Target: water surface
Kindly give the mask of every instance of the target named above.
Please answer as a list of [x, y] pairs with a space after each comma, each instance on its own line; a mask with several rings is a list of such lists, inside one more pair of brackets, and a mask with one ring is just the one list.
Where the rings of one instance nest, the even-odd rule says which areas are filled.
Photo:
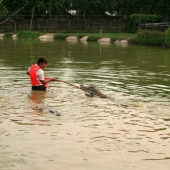
[[[157, 170], [169, 170], [170, 166], [170, 108], [169, 104], [170, 98], [170, 89], [169, 85], [170, 75], [170, 49], [146, 46], [137, 46], [129, 45], [125, 46], [112, 44], [100, 44], [96, 42], [72, 42], [62, 41], [42, 42], [38, 40], [6, 40], [4, 39], [0, 41], [0, 137], [0, 169], [5, 170], [29, 170], [34, 169], [41, 170], [61, 168], [67, 170], [84, 170], [88, 169], [99, 170], [107, 169], [108, 170], [131, 170], [135, 169], [140, 170], [148, 170], [152, 169]], [[63, 80], [78, 86], [81, 84], [88, 85], [94, 85], [98, 88], [105, 94], [115, 99], [115, 102], [107, 99], [103, 99], [96, 97], [90, 98], [85, 96], [84, 92], [66, 84], [57, 82], [51, 82], [47, 92], [32, 92], [26, 71], [30, 65], [36, 62], [39, 57], [45, 57], [48, 61], [47, 67], [45, 71], [46, 76], [53, 77]], [[58, 111], [62, 115], [58, 117], [48, 112], [48, 108]], [[43, 111], [35, 109], [37, 106], [43, 108]]]

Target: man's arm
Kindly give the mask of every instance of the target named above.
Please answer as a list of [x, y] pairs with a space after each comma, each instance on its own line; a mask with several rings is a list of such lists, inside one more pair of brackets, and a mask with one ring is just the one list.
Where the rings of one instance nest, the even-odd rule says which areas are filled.
[[26, 74], [29, 75], [30, 75], [30, 70], [31, 66], [27, 71]]
[[27, 72], [26, 72], [28, 76], [29, 74], [28, 70]]
[[43, 80], [38, 80], [43, 84], [45, 84], [52, 81], [56, 81], [56, 79], [54, 78], [46, 78]]
[[37, 71], [39, 81], [43, 84], [45, 84], [52, 81], [57, 81], [55, 80], [57, 79], [53, 78], [44, 77], [44, 73], [43, 70], [39, 69], [38, 72]]

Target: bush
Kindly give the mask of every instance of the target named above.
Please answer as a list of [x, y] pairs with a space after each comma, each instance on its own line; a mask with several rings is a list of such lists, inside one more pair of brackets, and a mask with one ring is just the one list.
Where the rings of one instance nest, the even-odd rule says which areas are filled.
[[170, 28], [168, 28], [165, 32], [165, 44], [170, 47]]
[[78, 34], [77, 37], [80, 39], [84, 37], [85, 36], [87, 35]]
[[149, 23], [160, 22], [163, 18], [163, 17], [158, 15], [144, 14], [134, 14], [130, 16], [124, 16], [124, 20], [127, 22], [125, 30], [129, 32], [133, 32], [133, 33], [137, 31], [139, 24]]
[[96, 36], [88, 36], [87, 42], [88, 41], [97, 41], [102, 37]]
[[0, 19], [2, 19], [4, 17], [6, 9], [5, 8], [1, 3], [0, 6]]
[[130, 40], [131, 43], [141, 45], [164, 45], [165, 35], [163, 32], [155, 31], [144, 30], [137, 34], [136, 38]]
[[150, 23], [158, 22], [162, 20], [162, 17], [160, 16], [148, 14], [134, 14], [130, 16], [130, 17], [134, 24], [137, 24]]
[[42, 33], [33, 31], [25, 30], [26, 31], [22, 31], [17, 34], [19, 38], [26, 38], [24, 39], [28, 38], [32, 38], [30, 39], [35, 38], [36, 38], [40, 36], [41, 34], [42, 36]]
[[5, 33], [3, 37], [6, 38], [12, 37], [13, 33]]
[[122, 38], [113, 37], [109, 38], [111, 39], [111, 42], [113, 42], [119, 39], [120, 41], [121, 39]]
[[65, 39], [70, 35], [65, 34], [55, 34], [54, 39]]

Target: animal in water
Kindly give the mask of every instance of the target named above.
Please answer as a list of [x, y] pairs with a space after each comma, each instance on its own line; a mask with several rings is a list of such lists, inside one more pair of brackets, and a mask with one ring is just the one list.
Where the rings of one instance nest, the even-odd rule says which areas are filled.
[[107, 96], [105, 94], [101, 93], [99, 89], [98, 89], [94, 86], [91, 85], [89, 86], [80, 85], [80, 89], [86, 92], [86, 94], [85, 92], [86, 96], [90, 97], [99, 96], [101, 98], [107, 98]]
[[47, 106], [38, 106], [38, 104], [35, 108], [37, 111], [47, 113], [51, 113], [56, 116], [60, 116], [60, 113], [57, 111]]
[[84, 91], [85, 91], [85, 95], [89, 97], [99, 96], [97, 97], [108, 99], [114, 102], [118, 105], [120, 106], [127, 107], [127, 105], [126, 104], [122, 104], [118, 103], [118, 101], [114, 98], [112, 98], [104, 94], [96, 87], [91, 85], [89, 86], [80, 85], [80, 89]]

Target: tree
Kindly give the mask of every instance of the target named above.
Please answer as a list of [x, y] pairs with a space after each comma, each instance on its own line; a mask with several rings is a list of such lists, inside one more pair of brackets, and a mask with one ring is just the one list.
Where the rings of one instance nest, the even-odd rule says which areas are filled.
[[[21, 7], [14, 12], [7, 17], [9, 18], [5, 18], [1, 23], [0, 21], [0, 24], [2, 24], [9, 21], [10, 19], [11, 21], [11, 18], [21, 11], [23, 8], [23, 6]], [[5, 11], [6, 13], [8, 9], [4, 7], [6, 7], [6, 2], [8, 1], [5, 1], [1, 0], [0, 3], [0, 7], [2, 10], [1, 14], [2, 13], [1, 15], [4, 17]]]
[[5, 8], [3, 4], [2, 5], [3, 0], [1, 0], [0, 3], [0, 19], [4, 17], [3, 16], [5, 15]]
[[155, 14], [164, 16], [165, 17], [170, 17], [170, 1], [168, 0], [160, 0], [162, 1], [158, 0], [155, 0], [153, 4], [151, 12]]
[[72, 0], [71, 3], [72, 4], [71, 8], [77, 10], [77, 11], [79, 15], [83, 15], [85, 20], [85, 16], [88, 15], [104, 15], [106, 11], [110, 11], [108, 12], [113, 13], [113, 11], [117, 11], [115, 10], [117, 7], [117, 0], [82, 0], [76, 1], [78, 0]]
[[116, 11], [118, 15], [122, 15], [143, 14], [157, 14], [165, 16], [170, 16], [170, 1], [168, 0], [115, 0], [0, 0], [0, 15], [1, 17], [4, 13], [4, 7], [6, 7], [7, 14], [10, 15], [17, 11], [22, 7], [24, 7], [24, 10], [20, 11], [18, 11], [22, 14], [27, 15], [31, 15], [31, 13], [34, 6], [35, 11], [34, 14], [37, 15], [42, 15], [46, 14], [47, 11], [48, 13], [49, 14], [56, 14], [62, 9], [72, 9], [77, 10], [78, 14], [80, 15], [84, 15], [84, 17], [87, 15], [102, 15], [107, 11], [111, 13], [113, 13], [113, 11]]

